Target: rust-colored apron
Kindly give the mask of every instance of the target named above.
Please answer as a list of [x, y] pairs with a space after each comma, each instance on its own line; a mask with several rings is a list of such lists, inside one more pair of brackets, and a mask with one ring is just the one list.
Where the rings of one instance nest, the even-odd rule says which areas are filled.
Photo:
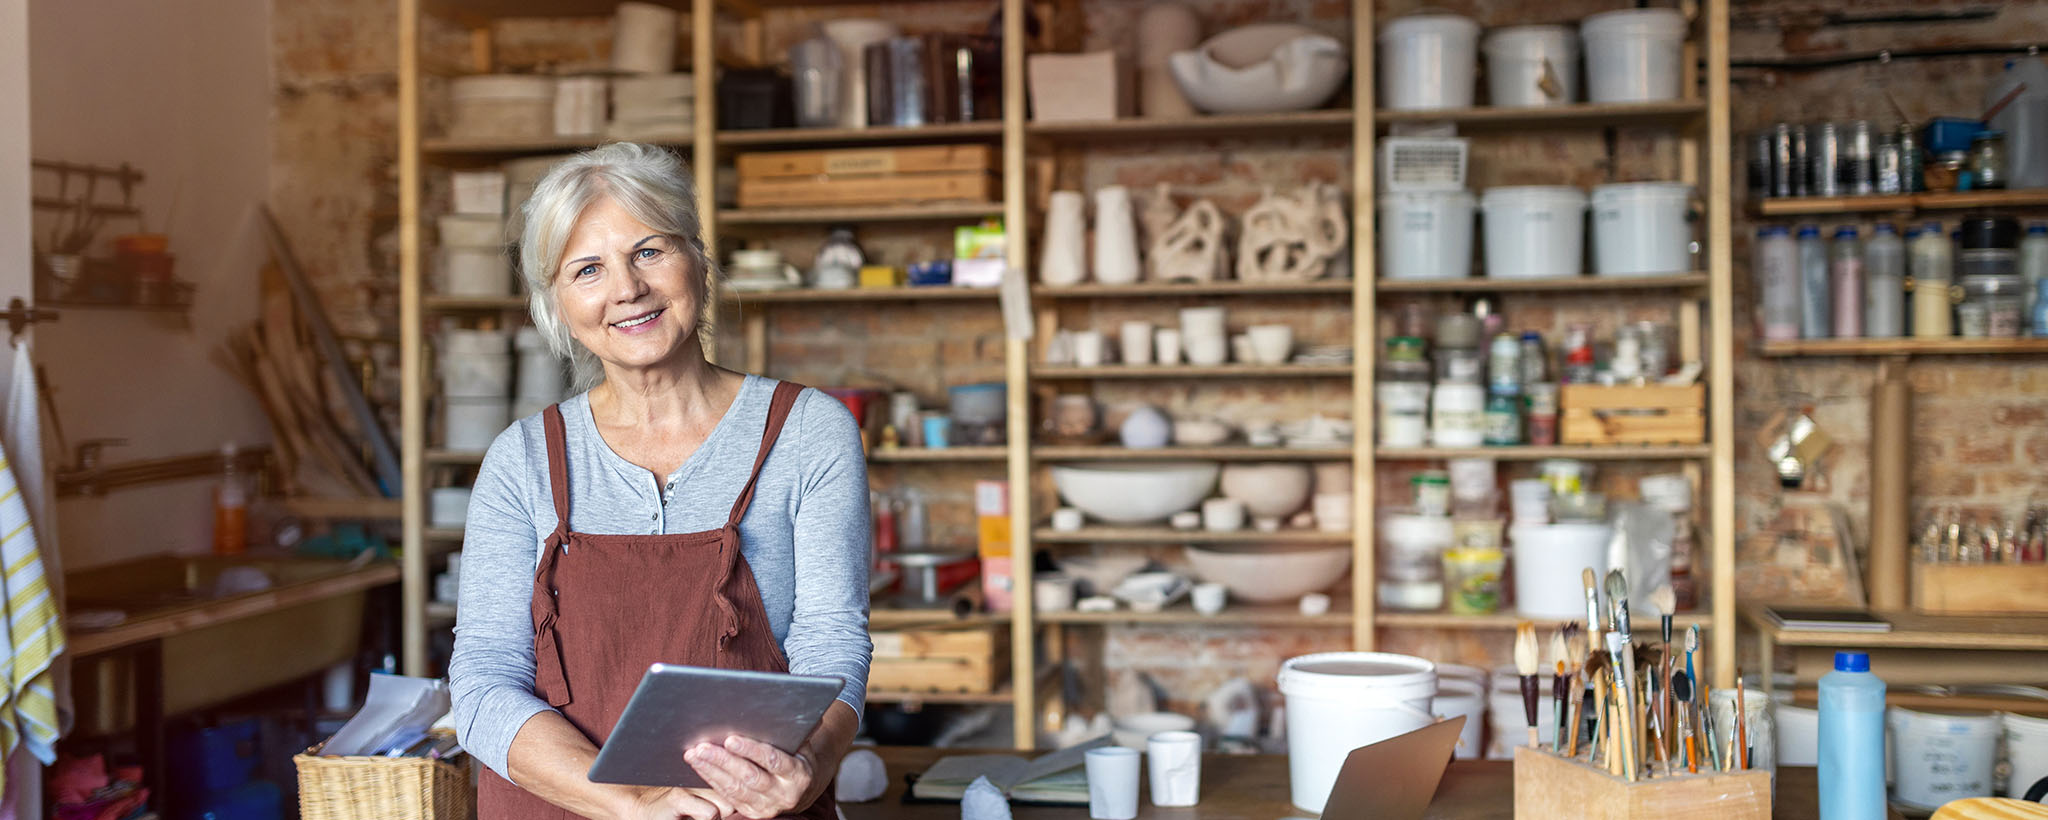
[[[571, 531], [565, 426], [558, 405], [544, 411], [551, 489], [558, 522], [538, 562], [531, 600], [537, 671], [535, 692], [601, 748], [649, 665], [659, 663], [787, 673], [787, 662], [773, 634], [755, 578], [741, 554], [739, 526], [748, 509], [765, 462], [802, 387], [785, 381], [777, 385], [753, 469], [723, 528], [683, 534], [643, 535], [598, 535]], [[576, 818], [486, 769], [478, 795], [481, 820]], [[830, 786], [811, 807], [793, 816], [821, 820], [837, 818]]]

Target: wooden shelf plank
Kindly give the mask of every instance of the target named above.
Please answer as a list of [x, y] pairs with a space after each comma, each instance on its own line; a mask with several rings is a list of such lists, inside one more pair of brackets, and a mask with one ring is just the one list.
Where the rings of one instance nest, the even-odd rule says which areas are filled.
[[1983, 208], [2048, 208], [2048, 188], [1943, 192], [1900, 195], [1877, 195], [1830, 197], [1768, 198], [1755, 202], [1755, 209], [1761, 216], [1782, 216], [1956, 210]]
[[402, 517], [402, 500], [397, 498], [302, 497], [277, 499], [272, 502], [279, 508], [294, 516], [310, 519], [339, 519], [396, 520]]
[[1234, 446], [1199, 447], [1177, 446], [1143, 449], [1103, 446], [1035, 446], [1031, 452], [1035, 459], [1048, 462], [1206, 460], [1225, 461], [1298, 461], [1349, 460], [1353, 456], [1350, 448], [1301, 448]]
[[441, 528], [429, 527], [422, 530], [422, 537], [429, 542], [438, 542], [445, 543], [449, 542], [460, 543], [464, 536], [464, 529], [460, 527]]
[[1095, 283], [1067, 286], [1034, 285], [1031, 292], [1034, 298], [1051, 299], [1074, 299], [1134, 297], [1145, 298], [1187, 296], [1280, 295], [1305, 295], [1350, 294], [1354, 285], [1351, 279], [1300, 282], [1230, 281], [1200, 282], [1151, 282], [1123, 285], [1107, 285]]
[[797, 128], [722, 130], [717, 133], [716, 142], [721, 147], [792, 146], [830, 144], [889, 144], [1001, 137], [1003, 124], [998, 120], [962, 123], [946, 123], [907, 127], [829, 128]]
[[975, 220], [1002, 214], [1003, 203], [948, 203], [863, 207], [830, 208], [729, 209], [718, 211], [719, 224], [729, 226], [762, 225], [808, 225], [817, 224]]
[[1034, 542], [1048, 544], [1103, 543], [1148, 544], [1157, 543], [1256, 543], [1279, 544], [1348, 544], [1351, 540], [1349, 532], [1324, 532], [1312, 530], [1286, 530], [1270, 533], [1247, 530], [1228, 532], [1213, 532], [1201, 529], [1179, 530], [1163, 527], [1132, 527], [1090, 526], [1073, 532], [1041, 527], [1033, 531]]
[[1742, 616], [1755, 628], [1767, 634], [1778, 646], [1810, 646], [1856, 648], [1955, 649], [2048, 651], [2048, 616], [2036, 615], [1965, 616], [1924, 615], [1908, 612], [1873, 612], [1893, 625], [1890, 631], [1878, 632], [1786, 630], [1773, 624], [1764, 613], [1767, 605], [1753, 602], [1742, 605]]
[[865, 699], [871, 703], [950, 704], [1011, 704], [1015, 697], [1010, 687], [1006, 685], [994, 692], [986, 693], [942, 692], [921, 692], [868, 689]]
[[[611, 139], [607, 137], [571, 136], [541, 136], [518, 138], [478, 138], [442, 137], [422, 139], [421, 143], [422, 153], [447, 157], [462, 156], [495, 157], [539, 154], [570, 153], [592, 149]], [[687, 134], [667, 134], [654, 138], [636, 140], [686, 152], [692, 149], [692, 137]]]
[[1823, 339], [1788, 341], [1767, 341], [1760, 344], [1758, 352], [1767, 357], [1949, 355], [2033, 355], [2048, 354], [2048, 338], [2031, 337], [2027, 338], [1947, 338]]
[[1039, 622], [1053, 624], [1206, 625], [1231, 626], [1283, 626], [1349, 628], [1352, 617], [1346, 601], [1338, 601], [1326, 614], [1314, 616], [1301, 615], [1295, 603], [1273, 604], [1251, 604], [1231, 603], [1217, 615], [1204, 615], [1195, 611], [1185, 602], [1157, 612], [1137, 612], [1125, 609], [1107, 613], [1067, 611], [1037, 613]]
[[1586, 446], [1580, 445], [1449, 448], [1432, 447], [1410, 448], [1375, 448], [1375, 454], [1379, 461], [1400, 461], [1469, 458], [1487, 458], [1511, 461], [1522, 461], [1555, 458], [1620, 461], [1682, 460], [1708, 457], [1712, 451], [1709, 445], [1689, 445]]
[[1436, 280], [1377, 280], [1376, 289], [1383, 293], [1561, 292], [1687, 289], [1702, 288], [1710, 284], [1707, 273], [1694, 273], [1632, 277], [1594, 276], [1542, 279], [1499, 279], [1475, 278]]
[[924, 448], [899, 448], [892, 450], [877, 449], [868, 453], [868, 461], [878, 463], [947, 463], [970, 462], [1001, 462], [1007, 459], [1007, 448], [999, 446], [974, 446], [970, 447]]
[[431, 294], [423, 297], [423, 306], [430, 311], [455, 312], [492, 312], [518, 310], [522, 311], [530, 309], [530, 302], [527, 296], [462, 296]]
[[1296, 138], [1307, 136], [1348, 136], [1353, 128], [1353, 111], [1338, 109], [1251, 115], [1212, 115], [1176, 118], [1125, 118], [1112, 120], [1082, 121], [1026, 122], [1026, 135], [1062, 141], [1180, 138], [1216, 138], [1229, 137]]
[[[1570, 619], [1530, 618], [1514, 612], [1503, 612], [1484, 615], [1459, 615], [1442, 611], [1430, 612], [1407, 612], [1382, 610], [1375, 614], [1374, 623], [1380, 627], [1479, 630], [1512, 630], [1525, 619], [1544, 629], [1555, 628]], [[1677, 614], [1674, 618], [1674, 630], [1681, 631], [1693, 625], [1706, 629], [1711, 627], [1711, 614], [1694, 612]], [[1635, 617], [1632, 629], [1637, 634], [1655, 634], [1662, 628], [1659, 619]]]
[[1352, 365], [1300, 365], [1230, 364], [1210, 366], [1192, 365], [1133, 365], [1114, 364], [1092, 367], [1032, 365], [1031, 377], [1043, 379], [1155, 379], [1204, 378], [1350, 378], [1354, 371]]
[[427, 620], [430, 624], [447, 625], [453, 625], [457, 618], [458, 604], [439, 601], [429, 601], [426, 605], [426, 612]]
[[457, 451], [441, 449], [428, 449], [423, 456], [428, 465], [472, 466], [480, 465], [485, 455], [484, 451]]
[[944, 609], [907, 609], [879, 607], [870, 610], [868, 623], [870, 630], [888, 630], [924, 627], [962, 627], [1007, 624], [1011, 621], [1009, 613], [977, 613], [957, 618], [951, 611]]
[[1646, 125], [1675, 125], [1703, 119], [1707, 111], [1706, 100], [1695, 99], [1639, 103], [1590, 103], [1537, 107], [1486, 107], [1428, 110], [1378, 110], [1374, 115], [1376, 124], [1431, 122], [1453, 122], [1465, 130], [1567, 128]]
[[723, 301], [747, 304], [825, 304], [888, 301], [987, 301], [994, 304], [999, 290], [992, 288], [939, 286], [922, 287], [861, 288], [837, 290], [803, 288], [757, 291], [720, 290]]
[[145, 641], [162, 639], [216, 625], [397, 582], [401, 574], [399, 566], [392, 562], [375, 562], [363, 568], [339, 572], [299, 583], [281, 586], [258, 592], [203, 601], [150, 613], [103, 630], [66, 630], [67, 651], [75, 657], [82, 657]]

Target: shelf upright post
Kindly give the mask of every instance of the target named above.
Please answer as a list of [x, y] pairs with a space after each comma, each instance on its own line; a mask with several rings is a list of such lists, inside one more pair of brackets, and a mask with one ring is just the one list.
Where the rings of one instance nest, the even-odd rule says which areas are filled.
[[406, 675], [430, 676], [425, 605], [428, 582], [429, 559], [423, 537], [425, 519], [424, 492], [425, 397], [419, 387], [425, 378], [423, 359], [421, 196], [423, 185], [421, 162], [420, 40], [421, 0], [399, 0], [399, 109], [400, 283], [401, 475], [402, 487], [395, 488], [402, 500], [401, 660]]
[[[1007, 465], [1010, 523], [1012, 598], [1011, 629], [1013, 720], [1015, 747], [1028, 750], [1036, 747], [1036, 723], [1035, 624], [1031, 582], [1033, 561], [1031, 490], [1032, 474], [1027, 342], [1006, 331], [1004, 349], [1007, 392]], [[1028, 46], [1024, 24], [1026, 9], [1024, 0], [1002, 0], [1003, 168], [1006, 276], [1028, 276], [1028, 232], [1025, 167], [1025, 53]]]
[[[1716, 688], [1733, 687], [1736, 670], [1736, 609], [1734, 415], [1734, 365], [1731, 244], [1731, 172], [1728, 13], [1728, 0], [1706, 0], [1707, 130], [1707, 241], [1710, 300], [1710, 401], [1712, 585], [1711, 657]], [[1753, 673], [1766, 676], [1769, 670], [1757, 669]]]
[[1353, 355], [1352, 404], [1353, 427], [1352, 458], [1353, 506], [1352, 645], [1358, 651], [1372, 651], [1376, 645], [1375, 488], [1376, 484], [1374, 395], [1376, 391], [1377, 281], [1374, 223], [1375, 109], [1374, 0], [1352, 0], [1353, 106], [1352, 176], [1353, 259], [1352, 330]]

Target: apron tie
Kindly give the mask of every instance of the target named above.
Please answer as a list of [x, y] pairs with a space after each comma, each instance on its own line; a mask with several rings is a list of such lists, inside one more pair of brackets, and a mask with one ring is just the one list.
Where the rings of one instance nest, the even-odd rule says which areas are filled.
[[559, 615], [558, 591], [554, 585], [556, 559], [566, 548], [567, 540], [565, 523], [547, 541], [537, 574], [536, 586], [546, 591], [545, 595], [537, 596], [539, 613], [535, 629], [536, 670], [540, 685], [550, 706], [560, 708], [572, 702], [565, 670], [565, 660], [559, 642], [555, 625]]
[[724, 625], [718, 637], [718, 647], [720, 651], [728, 650], [731, 642], [739, 633], [739, 618], [737, 606], [732, 600], [727, 588], [737, 564], [740, 560], [739, 535], [737, 525], [729, 522], [722, 528], [719, 544], [719, 574], [714, 587], [716, 603], [724, 620]]

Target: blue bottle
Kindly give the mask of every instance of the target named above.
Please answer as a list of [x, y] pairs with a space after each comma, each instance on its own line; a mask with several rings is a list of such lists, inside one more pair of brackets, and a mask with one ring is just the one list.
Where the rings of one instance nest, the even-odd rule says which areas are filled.
[[2048, 277], [2036, 282], [2037, 290], [2032, 318], [2032, 332], [2035, 337], [2048, 337]]
[[1819, 683], [1819, 723], [1818, 768], [1820, 820], [1882, 820], [1887, 816], [1885, 774], [1885, 683], [1870, 672], [1868, 653], [1844, 651], [1835, 653], [1835, 670], [1823, 676]]

